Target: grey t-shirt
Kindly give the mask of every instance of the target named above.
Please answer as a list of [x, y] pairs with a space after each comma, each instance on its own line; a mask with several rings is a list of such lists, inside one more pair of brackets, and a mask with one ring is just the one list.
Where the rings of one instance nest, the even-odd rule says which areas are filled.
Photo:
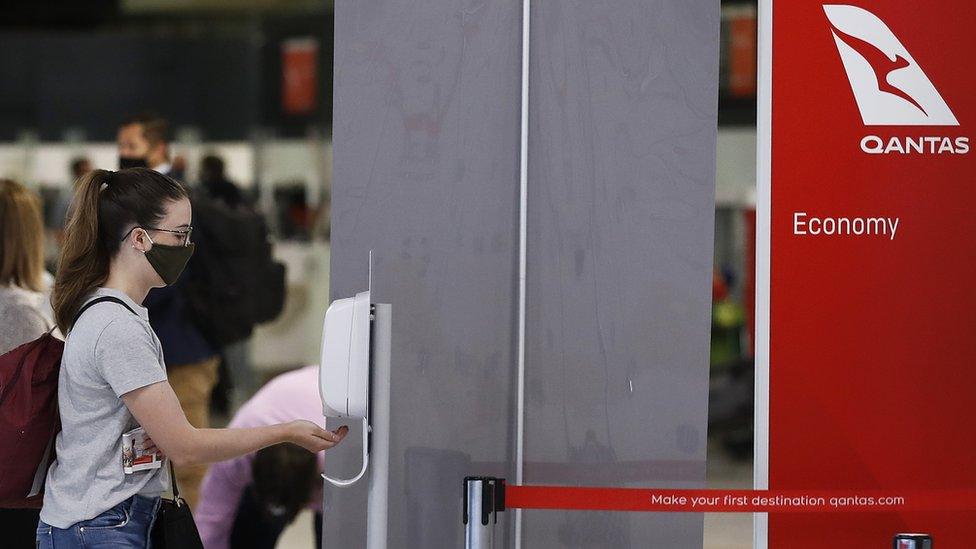
[[116, 297], [128, 304], [135, 314], [115, 302], [100, 302], [87, 310], [68, 334], [62, 359], [58, 393], [62, 430], [56, 439], [57, 458], [48, 471], [41, 520], [57, 528], [66, 528], [80, 521], [91, 519], [134, 495], [157, 496], [169, 487], [168, 467], [124, 474], [122, 462], [122, 434], [139, 426], [120, 397], [126, 393], [167, 379], [161, 346], [148, 321], [148, 312], [120, 291], [99, 287], [86, 301], [103, 296]]

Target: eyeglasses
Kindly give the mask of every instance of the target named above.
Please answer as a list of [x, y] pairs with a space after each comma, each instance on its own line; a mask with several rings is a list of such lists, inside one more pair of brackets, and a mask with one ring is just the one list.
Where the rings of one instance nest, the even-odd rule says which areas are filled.
[[194, 228], [191, 226], [183, 230], [174, 230], [151, 227], [146, 227], [136, 226], [132, 228], [123, 236], [122, 241], [124, 241], [137, 227], [147, 231], [151, 230], [154, 231], [164, 232], [177, 235], [180, 239], [181, 245], [185, 247], [191, 245], [191, 236]]

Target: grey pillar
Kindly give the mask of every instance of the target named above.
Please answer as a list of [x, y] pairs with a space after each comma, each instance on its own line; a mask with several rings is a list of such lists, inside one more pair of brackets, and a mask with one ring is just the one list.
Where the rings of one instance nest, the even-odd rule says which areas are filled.
[[[393, 305], [388, 522], [389, 547], [460, 547], [463, 543], [459, 489], [462, 478], [472, 474], [508, 477], [513, 451], [514, 315], [517, 230], [520, 8], [518, 2], [368, 1], [338, 0], [335, 7], [334, 178], [332, 212], [332, 297], [349, 296], [366, 287], [368, 250], [374, 250], [373, 300]], [[365, 539], [366, 486], [344, 489], [326, 488], [325, 540], [328, 548], [364, 547]], [[361, 458], [356, 431], [325, 458], [337, 476], [352, 472]], [[495, 533], [507, 531], [502, 516]]]
[[[704, 484], [705, 468], [718, 70], [719, 4], [716, 0], [628, 0], [573, 2], [533, 1], [530, 94], [525, 483], [603, 486], [698, 487]], [[602, 513], [525, 511], [522, 547], [579, 547], [620, 549], [634, 547], [701, 548], [703, 516], [688, 514]]]
[[[718, 2], [714, 0], [623, 0], [611, 2], [558, 1], [533, 3], [530, 96], [525, 476], [526, 482], [623, 486], [700, 486], [704, 479], [718, 60]], [[336, 4], [332, 296], [347, 296], [365, 288], [367, 250], [375, 249], [374, 300], [393, 305], [388, 528], [391, 547], [459, 547], [464, 543], [457, 484], [467, 474], [515, 478], [518, 181], [521, 3], [513, 0], [427, 0], [412, 2], [338, 0]], [[703, 521], [698, 515], [525, 512], [523, 547], [701, 547]], [[327, 490], [325, 537], [327, 547], [362, 547], [365, 542], [365, 486]], [[359, 463], [356, 433], [326, 459], [340, 477]], [[499, 517], [495, 545], [513, 547], [510, 511]]]

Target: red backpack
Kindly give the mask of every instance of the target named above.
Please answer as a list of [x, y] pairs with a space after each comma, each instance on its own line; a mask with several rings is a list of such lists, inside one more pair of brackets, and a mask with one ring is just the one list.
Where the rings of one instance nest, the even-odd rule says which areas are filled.
[[[41, 491], [48, 467], [54, 458], [54, 436], [61, 430], [57, 402], [58, 381], [64, 342], [52, 334], [53, 330], [0, 356], [0, 508], [40, 508], [42, 500]], [[76, 315], [73, 324], [89, 307], [104, 301], [116, 302], [131, 310], [123, 301], [113, 297], [101, 297], [86, 303]]]

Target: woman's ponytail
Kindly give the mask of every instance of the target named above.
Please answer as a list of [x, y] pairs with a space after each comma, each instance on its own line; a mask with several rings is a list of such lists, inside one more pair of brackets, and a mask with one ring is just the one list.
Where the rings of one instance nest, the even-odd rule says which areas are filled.
[[73, 211], [66, 225], [65, 240], [61, 250], [52, 298], [56, 324], [62, 333], [67, 333], [71, 322], [81, 305], [81, 300], [107, 278], [110, 259], [100, 237], [99, 209], [100, 193], [113, 173], [105, 170], [95, 170], [79, 178], [72, 204]]

